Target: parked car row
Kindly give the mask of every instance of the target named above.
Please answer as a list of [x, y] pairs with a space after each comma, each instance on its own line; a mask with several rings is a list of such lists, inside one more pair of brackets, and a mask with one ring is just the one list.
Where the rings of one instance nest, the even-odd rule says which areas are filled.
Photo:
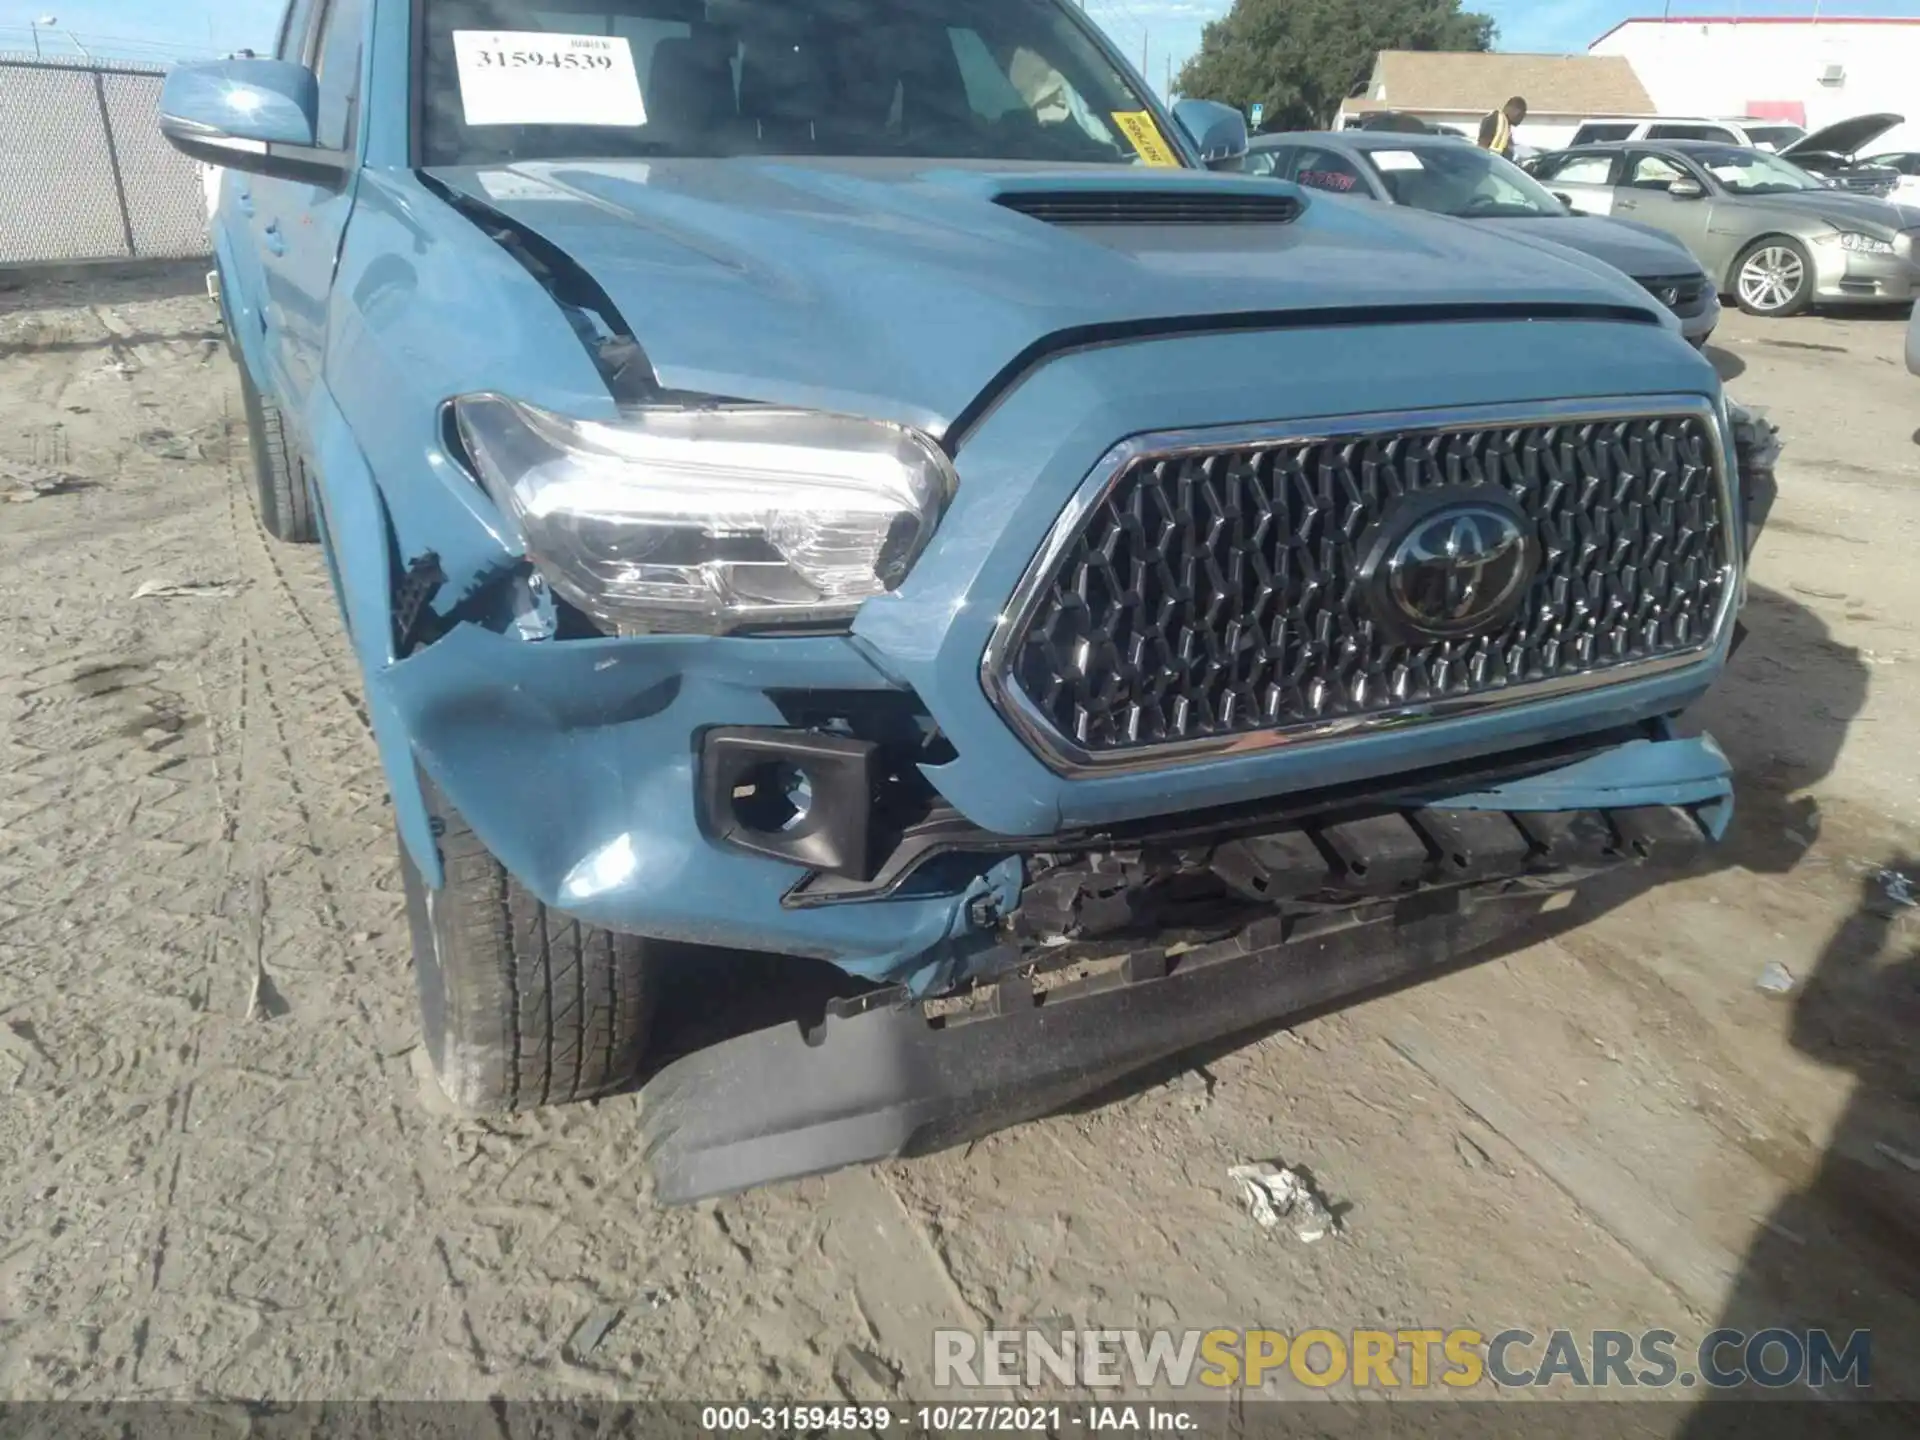
[[1347, 131], [1264, 135], [1253, 141], [1245, 166], [1250, 172], [1353, 198], [1405, 206], [1476, 222], [1492, 231], [1528, 244], [1564, 247], [1591, 256], [1631, 276], [1675, 313], [1689, 342], [1703, 347], [1718, 323], [1721, 309], [1716, 286], [1685, 248], [1655, 228], [1575, 215], [1521, 168], [1488, 151], [1444, 137], [1352, 129]]
[[1727, 757], [1675, 721], [1719, 676], [1734, 648], [1765, 475], [1711, 366], [1684, 338], [1700, 267], [1642, 228], [1569, 218], [1534, 180], [1454, 139], [1264, 140], [1259, 155], [1298, 184], [1245, 175], [1245, 119], [1204, 101], [1168, 108], [1070, 0], [607, 0], [583, 10], [529, 0], [301, 0], [284, 19], [274, 57], [178, 67], [166, 81], [161, 127], [187, 155], [227, 169], [214, 222], [218, 291], [249, 421], [260, 520], [280, 540], [319, 543], [333, 577], [395, 812], [427, 1057], [461, 1107], [511, 1110], [608, 1093], [648, 1077], [653, 999], [670, 969], [719, 1008], [755, 1002], [720, 976], [722, 951], [801, 957], [840, 972], [830, 1007], [689, 1055], [647, 1083], [656, 1196], [679, 1200], [924, 1146], [1065, 1103], [1164, 1055], [1465, 956], [1608, 869], [1687, 862], [1726, 833], [1734, 796]]
[[1702, 346], [1718, 321], [1722, 293], [1753, 315], [1789, 317], [1825, 300], [1908, 305], [1920, 294], [1920, 209], [1825, 181], [1785, 157], [1815, 146], [1857, 146], [1877, 138], [1902, 117], [1878, 114], [1787, 143], [1781, 153], [1709, 139], [1661, 138], [1662, 132], [1707, 128], [1753, 140], [1769, 135], [1758, 124], [1738, 131], [1732, 122], [1594, 122], [1580, 133], [1631, 130], [1633, 138], [1594, 140], [1514, 165], [1459, 140], [1407, 128], [1265, 134], [1252, 141], [1247, 170], [1349, 198], [1402, 205], [1494, 225], [1515, 238], [1576, 248], [1633, 276], [1675, 310], [1690, 341]]
[[1861, 157], [1868, 147], [1905, 122], [1904, 115], [1875, 113], [1850, 118], [1811, 133], [1790, 122], [1746, 119], [1692, 119], [1673, 117], [1650, 119], [1598, 119], [1581, 124], [1565, 148], [1574, 149], [1605, 142], [1712, 142], [1776, 154], [1834, 186], [1884, 198], [1897, 190], [1906, 174], [1886, 156]]
[[1784, 158], [1758, 150], [1700, 141], [1646, 141], [1593, 144], [1537, 158], [1530, 166], [1533, 175], [1573, 210], [1640, 221], [1683, 242], [1719, 285], [1752, 314], [1772, 316], [1796, 315], [1820, 300], [1909, 304], [1920, 291], [1920, 208], [1835, 189]]

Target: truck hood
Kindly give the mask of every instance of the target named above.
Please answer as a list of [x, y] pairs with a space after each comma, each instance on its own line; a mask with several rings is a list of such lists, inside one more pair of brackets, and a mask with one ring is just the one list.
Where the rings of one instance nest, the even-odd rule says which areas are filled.
[[1796, 160], [1810, 156], [1830, 156], [1842, 159], [1851, 159], [1891, 130], [1904, 123], [1904, 116], [1890, 113], [1875, 113], [1854, 117], [1816, 130], [1778, 152], [1783, 159]]
[[1559, 217], [1489, 217], [1471, 222], [1527, 239], [1554, 241], [1592, 256], [1637, 279], [1691, 275], [1702, 271], [1698, 261], [1678, 242], [1659, 232], [1625, 222], [1595, 217], [1567, 216]]
[[[430, 179], [532, 231], [593, 277], [618, 309], [666, 388], [896, 420], [939, 436], [987, 390], [1049, 343], [1081, 343], [1217, 325], [1328, 323], [1599, 314], [1659, 323], [1660, 312], [1639, 288], [1475, 226], [1390, 208], [1321, 204], [1267, 178], [1114, 167], [970, 167], [924, 162], [748, 159], [537, 163], [427, 171]], [[1108, 224], [1053, 223], [1009, 207], [1041, 196], [1100, 206]], [[1217, 223], [1220, 204], [1283, 204], [1296, 199], [1301, 212], [1288, 223]], [[1179, 212], [1151, 223], [1112, 223], [1116, 215], [1136, 215], [1141, 199]]]

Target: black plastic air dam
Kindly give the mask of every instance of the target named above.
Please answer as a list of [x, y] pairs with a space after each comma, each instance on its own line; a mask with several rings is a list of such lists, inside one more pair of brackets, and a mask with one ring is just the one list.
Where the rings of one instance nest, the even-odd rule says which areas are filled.
[[1566, 905], [1568, 893], [1523, 890], [1494, 893], [1459, 889], [1370, 906], [1337, 929], [1288, 939], [1279, 920], [1259, 921], [1234, 938], [1168, 957], [1159, 951], [1137, 952], [1120, 968], [1037, 997], [1025, 979], [1003, 981], [990, 1011], [936, 1026], [916, 1003], [835, 1016], [809, 1035], [792, 1023], [723, 1042], [670, 1063], [642, 1091], [641, 1125], [657, 1203], [680, 1204], [893, 1157], [928, 1153], [1053, 1111], [1183, 1050], [1264, 1026], [1370, 989], [1463, 963], [1545, 909]]

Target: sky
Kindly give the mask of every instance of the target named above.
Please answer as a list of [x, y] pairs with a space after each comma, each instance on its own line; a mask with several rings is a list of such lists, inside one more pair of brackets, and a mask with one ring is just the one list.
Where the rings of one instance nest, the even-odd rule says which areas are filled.
[[[44, 49], [72, 53], [75, 42], [96, 53], [156, 60], [187, 58], [269, 46], [285, 0], [0, 0], [0, 51], [32, 51], [35, 19], [51, 15], [58, 23], [39, 30]], [[1659, 14], [1811, 14], [1815, 0], [1561, 0], [1468, 0], [1467, 8], [1491, 14], [1500, 25], [1500, 49], [1578, 53], [1621, 18]], [[1231, 0], [1084, 0], [1085, 7], [1135, 61], [1157, 89], [1198, 46], [1203, 25], [1226, 11]], [[1827, 16], [1920, 16], [1920, 0], [1823, 0], [1820, 10]]]

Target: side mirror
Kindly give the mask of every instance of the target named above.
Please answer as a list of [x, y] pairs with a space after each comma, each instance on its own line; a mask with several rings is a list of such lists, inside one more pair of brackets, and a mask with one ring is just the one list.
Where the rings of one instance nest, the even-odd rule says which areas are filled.
[[1679, 199], [1701, 199], [1704, 195], [1704, 188], [1699, 181], [1690, 177], [1680, 177], [1672, 181], [1667, 188], [1669, 195]]
[[344, 157], [315, 149], [318, 90], [315, 74], [303, 65], [275, 60], [235, 59], [179, 66], [167, 75], [160, 102], [161, 133], [174, 147], [191, 158], [213, 166], [321, 184], [337, 181], [346, 168]]
[[1242, 163], [1248, 150], [1249, 137], [1246, 119], [1237, 109], [1215, 102], [1200, 100], [1181, 100], [1174, 106], [1174, 117], [1200, 152], [1203, 163], [1210, 169], [1234, 169]]

